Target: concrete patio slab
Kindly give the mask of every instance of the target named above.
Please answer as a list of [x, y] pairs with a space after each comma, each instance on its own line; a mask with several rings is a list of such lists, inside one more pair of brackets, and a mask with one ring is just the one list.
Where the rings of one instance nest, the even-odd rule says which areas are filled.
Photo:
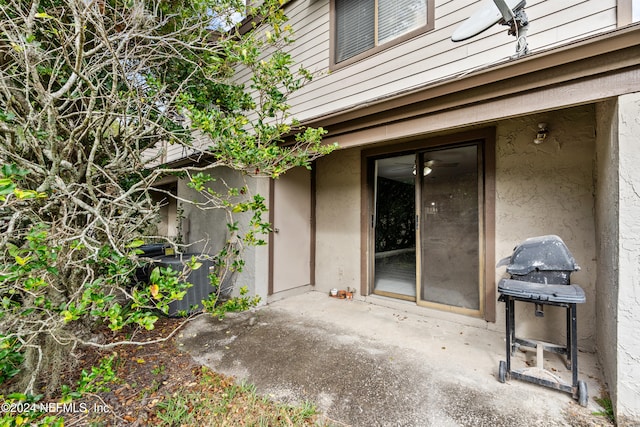
[[[590, 397], [588, 407], [581, 407], [567, 394], [525, 382], [513, 380], [502, 383], [497, 381], [498, 363], [505, 358], [504, 334], [481, 327], [469, 326], [356, 300], [338, 300], [318, 292], [308, 292], [277, 301], [253, 311], [230, 316], [222, 322], [204, 315], [193, 321], [181, 334], [179, 342], [197, 361], [219, 372], [253, 384], [259, 392], [279, 401], [297, 403], [308, 401], [316, 405], [329, 425], [370, 426], [583, 426], [609, 425], [604, 417], [591, 415], [601, 409], [593, 399], [602, 395], [600, 375], [593, 354], [579, 352], [579, 378], [587, 383]], [[569, 383], [571, 377], [557, 355], [545, 354], [545, 367]], [[535, 364], [535, 353], [518, 353], [513, 368], [524, 367], [526, 361]]]

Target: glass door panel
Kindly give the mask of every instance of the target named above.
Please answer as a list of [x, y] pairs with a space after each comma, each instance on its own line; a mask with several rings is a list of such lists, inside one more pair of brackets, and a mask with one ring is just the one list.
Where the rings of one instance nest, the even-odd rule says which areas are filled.
[[416, 155], [412, 154], [375, 160], [374, 169], [374, 216], [373, 220], [374, 232], [374, 293], [403, 299], [416, 300], [416, 243], [415, 220], [415, 185]]
[[479, 247], [479, 188], [478, 145], [434, 150], [421, 153], [419, 165], [421, 184], [420, 211], [421, 223], [420, 236], [421, 268], [419, 290], [419, 301], [463, 308], [473, 310], [480, 310], [479, 262], [480, 258]]

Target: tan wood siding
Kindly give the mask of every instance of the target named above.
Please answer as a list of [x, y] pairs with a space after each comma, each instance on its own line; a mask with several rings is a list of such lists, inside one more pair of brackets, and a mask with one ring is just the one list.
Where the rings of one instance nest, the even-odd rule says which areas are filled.
[[[319, 73], [318, 78], [292, 98], [294, 115], [303, 120], [331, 112], [351, 108], [396, 93], [457, 75], [507, 59], [515, 53], [515, 38], [506, 34], [507, 27], [495, 26], [475, 38], [459, 43], [450, 42], [450, 35], [459, 24], [480, 7], [481, 1], [452, 0], [436, 3], [435, 18], [435, 30], [338, 70], [329, 73], [329, 0], [307, 0], [293, 2], [287, 11], [297, 35], [297, 41], [291, 52], [298, 62]], [[528, 40], [532, 52], [544, 49], [616, 28], [616, 0], [557, 1], [551, 0], [529, 0], [526, 11], [530, 21]]]
[[[297, 64], [302, 65], [316, 74], [314, 80], [291, 98], [291, 112], [296, 118], [305, 121], [336, 112], [354, 109], [393, 95], [464, 76], [471, 72], [495, 64], [514, 61], [511, 57], [515, 52], [515, 38], [507, 34], [507, 27], [497, 25], [467, 41], [455, 43], [449, 39], [455, 28], [482, 5], [480, 0], [452, 0], [436, 2], [434, 30], [380, 52], [355, 63], [330, 72], [330, 0], [296, 0], [286, 5], [286, 12], [294, 29], [296, 42], [288, 48]], [[616, 0], [528, 0], [526, 10], [530, 23], [528, 38], [530, 52], [536, 53], [593, 35], [615, 30], [617, 26]], [[168, 162], [184, 158], [187, 154], [182, 147], [168, 146], [166, 156]], [[245, 70], [238, 73], [238, 81], [248, 83], [250, 78], [249, 70]]]

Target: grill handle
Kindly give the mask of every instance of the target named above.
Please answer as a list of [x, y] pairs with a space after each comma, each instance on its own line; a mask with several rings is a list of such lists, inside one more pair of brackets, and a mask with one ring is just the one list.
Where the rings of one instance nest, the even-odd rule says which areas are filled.
[[509, 264], [511, 260], [511, 256], [509, 256], [502, 259], [497, 263], [496, 268], [503, 266], [509, 265]]

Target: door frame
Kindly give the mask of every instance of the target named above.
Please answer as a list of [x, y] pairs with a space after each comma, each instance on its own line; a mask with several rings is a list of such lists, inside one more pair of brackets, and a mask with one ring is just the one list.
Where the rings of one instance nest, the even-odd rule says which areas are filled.
[[[310, 243], [309, 254], [309, 287], [315, 288], [315, 272], [316, 264], [315, 262], [316, 252], [316, 172], [315, 161], [311, 163], [309, 193], [310, 191], [310, 234], [309, 239]], [[280, 207], [275, 206], [275, 196], [276, 187], [275, 179], [269, 178], [269, 200], [268, 204], [269, 216], [269, 222], [272, 228], [268, 238], [268, 273], [267, 296], [274, 296], [274, 282], [275, 278], [274, 274], [275, 256], [275, 229], [274, 231], [275, 211]]]
[[[414, 295], [399, 293], [387, 290], [376, 289], [376, 273], [377, 267], [376, 234], [380, 228], [378, 224], [378, 219], [380, 215], [377, 204], [380, 199], [380, 195], [376, 193], [380, 187], [378, 180], [381, 175], [377, 171], [376, 163], [381, 160], [395, 160], [404, 157], [413, 157], [414, 176], [411, 197], [413, 204], [413, 209], [412, 216], [416, 222], [418, 218], [417, 204], [418, 202], [418, 188], [415, 175], [416, 161], [420, 152], [413, 152], [405, 153], [401, 152], [388, 155], [382, 155], [368, 158], [370, 163], [368, 168], [373, 168], [370, 182], [373, 186], [371, 194], [373, 198], [372, 205], [371, 229], [370, 229], [372, 244], [372, 265], [369, 291], [374, 294], [392, 298], [415, 302], [417, 301], [417, 280], [414, 283]], [[414, 253], [414, 260], [416, 264], [413, 269], [417, 279], [420, 269], [417, 263], [417, 250], [419, 250], [419, 243], [415, 240]], [[419, 239], [419, 234], [414, 221], [414, 239]]]
[[423, 281], [423, 233], [427, 235], [430, 231], [422, 226], [426, 213], [422, 209], [424, 204], [422, 199], [425, 183], [423, 179], [419, 179], [420, 185], [416, 185], [416, 219], [417, 223], [416, 232], [416, 254], [420, 254], [416, 261], [416, 274], [417, 278], [416, 289], [416, 301], [418, 305], [476, 317], [482, 317], [484, 313], [484, 283], [486, 279], [484, 273], [485, 269], [484, 238], [484, 147], [485, 143], [483, 139], [475, 139], [457, 144], [433, 147], [422, 150], [417, 150], [416, 157], [418, 164], [418, 170], [422, 170], [425, 154], [430, 152], [468, 147], [476, 147], [477, 188], [478, 202], [476, 209], [478, 213], [478, 279], [479, 283], [477, 287], [479, 300], [477, 309], [455, 306], [424, 299], [420, 296], [422, 291]]
[[473, 316], [479, 316], [490, 322], [496, 322], [495, 238], [495, 128], [491, 127], [452, 134], [411, 140], [402, 142], [394, 141], [379, 147], [361, 151], [361, 191], [363, 196], [361, 200], [361, 295], [372, 294], [374, 267], [372, 260], [375, 243], [371, 225], [375, 207], [372, 183], [373, 173], [370, 163], [372, 159], [387, 155], [396, 155], [409, 154], [420, 150], [459, 145], [476, 141], [480, 141], [481, 156], [484, 160], [482, 181], [478, 184], [483, 186], [481, 215], [482, 219], [480, 246], [481, 259], [479, 279], [483, 281], [480, 293], [481, 305], [479, 311], [437, 304], [419, 304], [423, 306]]

